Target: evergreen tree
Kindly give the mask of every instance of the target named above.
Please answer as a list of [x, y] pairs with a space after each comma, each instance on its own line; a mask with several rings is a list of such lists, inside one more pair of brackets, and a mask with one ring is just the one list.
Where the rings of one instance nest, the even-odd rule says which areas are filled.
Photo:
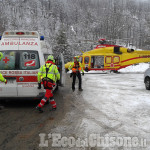
[[69, 45], [67, 41], [67, 38], [65, 30], [62, 28], [61, 28], [58, 33], [56, 37], [56, 44], [53, 48], [53, 51], [56, 58], [60, 53], [62, 53], [64, 57], [65, 63], [71, 60], [72, 56], [72, 54], [70, 50]]

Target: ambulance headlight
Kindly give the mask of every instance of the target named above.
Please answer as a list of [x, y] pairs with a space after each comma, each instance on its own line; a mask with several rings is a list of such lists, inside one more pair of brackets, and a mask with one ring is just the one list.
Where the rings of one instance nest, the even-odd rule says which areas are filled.
[[40, 40], [44, 40], [44, 36], [40, 36]]

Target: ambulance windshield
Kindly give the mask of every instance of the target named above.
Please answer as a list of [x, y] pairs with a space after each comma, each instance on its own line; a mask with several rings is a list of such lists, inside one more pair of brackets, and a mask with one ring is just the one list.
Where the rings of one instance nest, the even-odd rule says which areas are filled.
[[40, 68], [40, 64], [38, 52], [36, 51], [2, 51], [3, 55], [3, 57], [1, 61], [0, 62], [0, 70], [33, 70], [38, 69]]

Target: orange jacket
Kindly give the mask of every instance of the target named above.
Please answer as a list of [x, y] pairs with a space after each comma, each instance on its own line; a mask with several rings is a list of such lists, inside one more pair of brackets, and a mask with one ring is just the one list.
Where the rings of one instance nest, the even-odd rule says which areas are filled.
[[84, 72], [84, 71], [80, 62], [75, 63], [74, 61], [70, 66], [69, 69], [70, 71], [72, 68], [72, 72], [79, 72], [77, 71], [81, 72], [80, 71]]

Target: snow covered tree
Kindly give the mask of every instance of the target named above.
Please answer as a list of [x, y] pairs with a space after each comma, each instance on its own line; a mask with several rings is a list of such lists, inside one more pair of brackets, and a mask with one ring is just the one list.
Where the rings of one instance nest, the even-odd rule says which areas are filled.
[[53, 47], [53, 51], [56, 58], [61, 52], [64, 56], [65, 63], [66, 62], [67, 62], [71, 60], [72, 55], [70, 50], [69, 47], [67, 40], [67, 38], [65, 30], [64, 31], [63, 26], [59, 31], [56, 38], [56, 45]]
[[[107, 38], [108, 40], [115, 39], [127, 39], [126, 44], [132, 43], [134, 45], [138, 48], [150, 48], [146, 46], [149, 42], [150, 32], [150, 1], [132, 0], [68, 0], [31, 0], [0, 0], [0, 14], [1, 12], [0, 21], [1, 21], [0, 28], [1, 33], [5, 30], [36, 30], [46, 37], [46, 42], [53, 47], [60, 44], [68, 44], [71, 48], [66, 47], [62, 48], [64, 52], [70, 49], [69, 54], [76, 54], [79, 49], [89, 49], [89, 45], [80, 44], [80, 48], [72, 44], [84, 40], [97, 40], [100, 38]], [[61, 25], [64, 25], [62, 30]], [[65, 37], [63, 37], [64, 35], [65, 32]]]

